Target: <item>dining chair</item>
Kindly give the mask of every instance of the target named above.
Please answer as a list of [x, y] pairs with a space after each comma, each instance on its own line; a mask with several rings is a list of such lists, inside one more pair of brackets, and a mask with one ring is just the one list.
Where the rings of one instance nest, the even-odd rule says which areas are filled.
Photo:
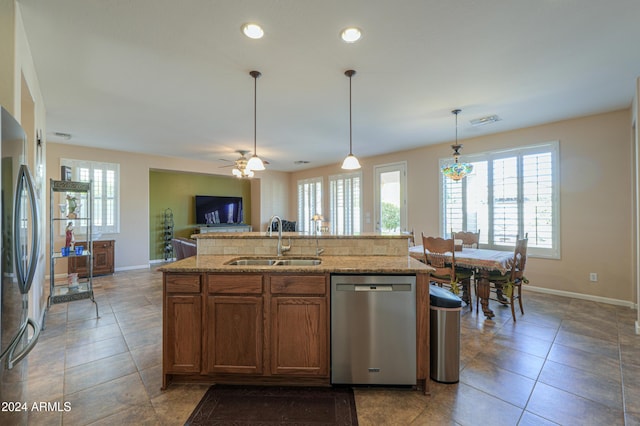
[[479, 243], [480, 229], [476, 232], [462, 231], [456, 232], [452, 232], [452, 238], [455, 240], [462, 240], [462, 244], [463, 248], [479, 248]]
[[413, 228], [412, 227], [411, 231], [402, 231], [401, 234], [403, 235], [407, 235], [408, 237], [408, 241], [409, 247], [414, 247], [415, 245], [415, 233]]
[[[504, 274], [496, 273], [490, 273], [488, 278], [491, 288], [492, 293], [496, 293], [496, 297], [490, 297], [491, 300], [495, 300], [504, 305], [510, 305], [513, 321], [516, 321], [514, 302], [517, 298], [522, 316], [524, 314], [521, 289], [523, 283], [528, 283], [528, 280], [524, 277], [524, 273], [527, 256], [528, 234], [522, 239], [516, 239], [513, 259], [511, 263], [511, 269]], [[479, 299], [476, 292], [476, 310], [477, 308]]]
[[445, 239], [438, 237], [427, 237], [422, 233], [423, 246], [425, 253], [425, 263], [435, 269], [430, 275], [430, 281], [441, 287], [446, 285], [455, 294], [459, 294], [459, 286], [462, 286], [462, 299], [472, 312], [473, 306], [471, 302], [471, 290], [470, 286], [472, 273], [468, 270], [455, 267], [455, 252], [454, 239]]
[[[476, 249], [479, 248], [479, 243], [480, 229], [476, 232], [467, 231], [451, 232], [452, 238], [456, 241], [462, 241], [462, 249], [467, 248], [472, 248]], [[473, 278], [474, 290], [477, 295], [477, 278], [475, 274], [477, 272], [473, 269], [457, 267], [459, 271], [464, 270], [470, 273], [474, 276]]]

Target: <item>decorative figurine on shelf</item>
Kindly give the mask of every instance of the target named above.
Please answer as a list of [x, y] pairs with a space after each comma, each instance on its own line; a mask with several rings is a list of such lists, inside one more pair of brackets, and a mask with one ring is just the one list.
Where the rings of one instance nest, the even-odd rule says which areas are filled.
[[75, 238], [73, 230], [73, 222], [69, 221], [67, 226], [65, 230], [66, 236], [65, 243], [65, 247], [69, 247], [72, 249], [74, 249], [75, 242]]
[[68, 206], [68, 211], [67, 218], [73, 219], [77, 218], [78, 211], [80, 206], [77, 202], [77, 200], [75, 196], [73, 196], [67, 195], [66, 198]]

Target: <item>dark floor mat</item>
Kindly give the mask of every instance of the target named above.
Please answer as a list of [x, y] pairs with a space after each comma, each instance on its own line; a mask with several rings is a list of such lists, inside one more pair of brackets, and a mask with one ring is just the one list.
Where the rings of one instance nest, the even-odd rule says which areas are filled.
[[240, 426], [275, 425], [340, 425], [349, 426], [358, 424], [354, 396], [350, 387], [319, 388], [315, 387], [284, 387], [220, 385], [214, 385], [209, 388], [185, 424], [189, 426], [204, 425], [236, 425]]

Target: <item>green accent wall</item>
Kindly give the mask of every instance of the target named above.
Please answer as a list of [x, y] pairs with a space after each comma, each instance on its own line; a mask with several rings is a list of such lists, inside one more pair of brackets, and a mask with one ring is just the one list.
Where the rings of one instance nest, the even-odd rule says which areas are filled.
[[244, 219], [245, 223], [250, 224], [251, 216], [251, 182], [247, 179], [240, 179], [233, 177], [155, 170], [151, 170], [149, 174], [150, 254], [151, 260], [163, 260], [163, 236], [164, 212], [168, 207], [173, 211], [174, 225], [174, 237], [188, 237], [196, 231], [194, 201], [195, 195], [239, 196], [243, 198]]

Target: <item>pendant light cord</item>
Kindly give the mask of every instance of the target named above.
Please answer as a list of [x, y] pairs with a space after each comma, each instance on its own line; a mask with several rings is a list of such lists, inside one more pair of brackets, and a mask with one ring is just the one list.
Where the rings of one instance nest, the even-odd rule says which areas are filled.
[[352, 155], [352, 75], [350, 75], [349, 78], [349, 111], [350, 131], [350, 155]]
[[356, 71], [354, 70], [347, 70], [346, 72], [345, 70], [345, 75], [349, 77], [349, 128], [350, 150], [349, 155], [352, 156], [352, 100], [352, 76], [355, 75]]
[[257, 79], [258, 75], [254, 75], [254, 155], [257, 156], [257, 103]]
[[451, 112], [455, 115], [455, 144], [458, 145], [458, 115], [461, 111], [461, 109], [456, 109]]

